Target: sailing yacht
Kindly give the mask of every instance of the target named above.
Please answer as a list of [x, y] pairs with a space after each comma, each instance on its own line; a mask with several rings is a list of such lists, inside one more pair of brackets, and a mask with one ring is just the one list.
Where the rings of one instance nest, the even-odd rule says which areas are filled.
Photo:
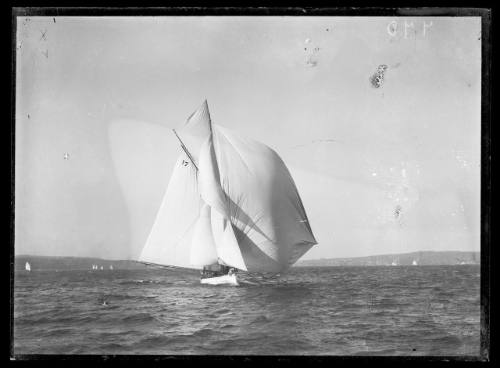
[[113, 266], [111, 264], [109, 267], [110, 270], [113, 270]]
[[291, 174], [278, 154], [265, 144], [241, 135], [227, 128], [212, 123], [206, 99], [179, 130], [172, 130], [180, 144], [179, 155], [154, 223], [139, 258], [139, 262], [147, 264], [200, 270], [202, 284], [221, 284], [238, 285], [237, 273], [278, 274], [286, 270], [313, 246], [317, 243], [312, 232], [304, 207]]
[[417, 266], [418, 264], [416, 260], [413, 260], [412, 263], [413, 266]]
[[392, 260], [391, 266], [397, 266], [397, 264], [395, 260], [393, 262]]
[[29, 262], [26, 262], [25, 265], [25, 270], [29, 272], [31, 271], [31, 266]]

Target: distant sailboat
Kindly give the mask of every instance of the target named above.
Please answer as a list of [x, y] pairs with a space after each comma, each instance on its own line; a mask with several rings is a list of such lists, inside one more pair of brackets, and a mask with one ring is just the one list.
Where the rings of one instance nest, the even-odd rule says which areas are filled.
[[266, 273], [279, 274], [290, 267], [317, 242], [313, 234], [303, 205], [294, 182], [285, 164], [276, 152], [262, 143], [240, 135], [224, 127], [212, 123], [206, 100], [200, 108], [193, 113], [179, 132], [174, 132], [182, 148], [154, 223], [138, 261], [148, 264], [196, 269], [201, 270], [201, 283], [238, 285], [236, 270], [262, 274]]
[[103, 270], [104, 269], [103, 266], [100, 266], [100, 270]]
[[31, 271], [31, 267], [29, 262], [26, 262], [25, 265], [25, 270], [29, 272]]
[[113, 270], [113, 266], [111, 264], [109, 267], [110, 270]]
[[413, 260], [412, 264], [413, 266], [417, 266], [418, 265], [416, 260]]
[[397, 266], [396, 260], [395, 262], [394, 260], [391, 264], [391, 266]]

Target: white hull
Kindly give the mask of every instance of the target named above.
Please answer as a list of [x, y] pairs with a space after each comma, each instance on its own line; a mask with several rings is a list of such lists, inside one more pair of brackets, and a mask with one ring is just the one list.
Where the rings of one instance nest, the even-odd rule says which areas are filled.
[[231, 285], [238, 286], [239, 284], [236, 275], [232, 274], [234, 275], [225, 275], [216, 277], [206, 278], [202, 278], [201, 281], [202, 284], [217, 285]]

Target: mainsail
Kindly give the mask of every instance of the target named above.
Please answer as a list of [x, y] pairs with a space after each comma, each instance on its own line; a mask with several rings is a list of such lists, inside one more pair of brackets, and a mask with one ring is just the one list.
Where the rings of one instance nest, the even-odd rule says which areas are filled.
[[201, 266], [192, 265], [190, 261], [193, 236], [196, 224], [199, 218], [202, 202], [198, 192], [196, 176], [196, 170], [189, 160], [188, 156], [183, 152], [179, 157], [176, 163], [165, 194], [151, 231], [138, 261], [162, 265], [201, 269]]
[[213, 237], [211, 223], [211, 208], [206, 203], [201, 208], [199, 217], [196, 223], [190, 249], [190, 263], [191, 265], [203, 267], [203, 266], [217, 263], [218, 260], [215, 242]]
[[183, 151], [177, 162], [152, 229], [139, 260], [147, 263], [200, 269], [205, 265], [219, 263], [250, 272], [283, 272], [295, 262], [316, 243], [294, 181], [284, 163], [276, 152], [264, 144], [237, 134], [226, 128], [212, 124], [206, 100], [199, 109], [192, 114], [177, 134], [182, 143]]

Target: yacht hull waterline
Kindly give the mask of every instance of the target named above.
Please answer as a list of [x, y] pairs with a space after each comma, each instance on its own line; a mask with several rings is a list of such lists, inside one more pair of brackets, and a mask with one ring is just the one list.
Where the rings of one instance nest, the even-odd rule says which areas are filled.
[[236, 286], [240, 285], [235, 274], [231, 275], [224, 275], [215, 277], [203, 278], [201, 280], [201, 284], [214, 285], [229, 285]]

